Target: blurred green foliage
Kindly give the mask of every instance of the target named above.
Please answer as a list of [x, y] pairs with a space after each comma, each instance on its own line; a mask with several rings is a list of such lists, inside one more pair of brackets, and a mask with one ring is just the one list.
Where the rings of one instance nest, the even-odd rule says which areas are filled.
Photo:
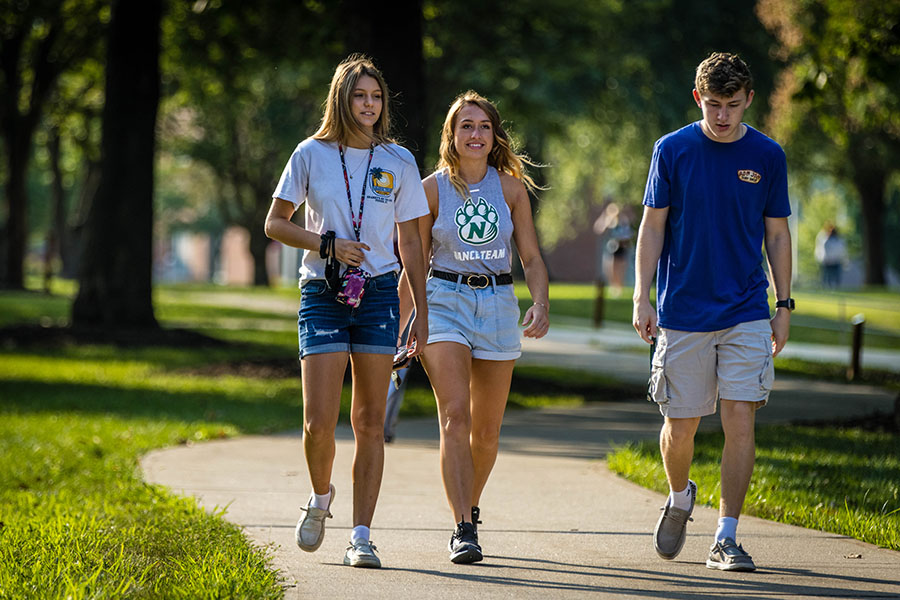
[[885, 284], [885, 265], [896, 263], [897, 257], [885, 260], [885, 240], [900, 234], [895, 221], [885, 220], [888, 199], [898, 190], [896, 177], [900, 171], [900, 3], [871, 0], [758, 0], [757, 11], [760, 19], [779, 41], [772, 53], [783, 66], [772, 98], [769, 124], [776, 138], [788, 145], [791, 164], [806, 173], [834, 177], [852, 187], [853, 193], [848, 199], [859, 210], [856, 225], [861, 235], [866, 284], [877, 285]]
[[[429, 171], [437, 157], [438, 134], [447, 108], [455, 96], [471, 87], [495, 101], [521, 148], [546, 166], [534, 174], [551, 188], [537, 200], [536, 220], [545, 249], [583, 229], [587, 216], [607, 198], [635, 206], [640, 202], [653, 140], [699, 117], [690, 93], [695, 65], [713, 49], [739, 52], [755, 74], [757, 97], [746, 120], [785, 144], [792, 170], [792, 194], [800, 205], [800, 238], [805, 241], [827, 218], [843, 223], [853, 251], [863, 251], [871, 236], [860, 235], [859, 196], [846, 165], [853, 131], [865, 133], [864, 155], [889, 168], [897, 164], [893, 141], [898, 131], [895, 69], [900, 53], [896, 24], [890, 22], [896, 3], [882, 11], [878, 2], [837, 0], [711, 4], [694, 0], [594, 0], [521, 0], [515, 3], [487, 3], [474, 0], [421, 0], [427, 129], [424, 170]], [[241, 224], [254, 234], [250, 244], [258, 265], [266, 242], [260, 228], [272, 189], [294, 145], [315, 130], [334, 65], [348, 53], [342, 2], [274, 0], [259, 4], [200, 0], [169, 3], [162, 30], [163, 97], [160, 105], [157, 186], [158, 239], [179, 228], [217, 233], [227, 224]], [[69, 226], [75, 231], [91, 194], [91, 166], [96, 164], [103, 81], [99, 47], [90, 56], [62, 74], [35, 139], [29, 210], [35, 242], [42, 240], [49, 222], [50, 161], [46, 147], [54, 131], [60, 132]], [[887, 178], [882, 224], [887, 232], [886, 263], [899, 264], [900, 217], [892, 213], [900, 191], [897, 179]], [[800, 269], [812, 278], [811, 245], [801, 244]], [[96, 15], [78, 18], [102, 22], [109, 3], [96, 1]], [[75, 18], [80, 2], [58, 4]], [[403, 122], [395, 130], [401, 140], [407, 136]]]

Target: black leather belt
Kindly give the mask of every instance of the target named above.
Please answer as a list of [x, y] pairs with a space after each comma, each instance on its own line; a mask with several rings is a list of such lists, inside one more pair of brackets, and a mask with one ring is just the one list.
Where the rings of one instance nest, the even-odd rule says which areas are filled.
[[454, 282], [461, 282], [466, 284], [473, 289], [482, 289], [488, 287], [493, 282], [494, 285], [508, 285], [513, 283], [513, 279], [511, 273], [505, 273], [497, 275], [492, 275], [474, 274], [470, 275], [447, 272], [432, 269], [430, 273], [432, 277]]

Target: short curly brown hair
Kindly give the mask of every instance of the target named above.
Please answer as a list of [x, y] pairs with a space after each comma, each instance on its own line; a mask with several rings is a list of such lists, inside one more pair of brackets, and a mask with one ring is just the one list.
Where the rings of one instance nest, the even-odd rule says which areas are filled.
[[731, 97], [743, 88], [748, 95], [753, 88], [753, 79], [749, 67], [738, 55], [730, 53], [714, 52], [697, 66], [695, 78], [695, 89], [701, 93], [711, 93], [718, 96]]

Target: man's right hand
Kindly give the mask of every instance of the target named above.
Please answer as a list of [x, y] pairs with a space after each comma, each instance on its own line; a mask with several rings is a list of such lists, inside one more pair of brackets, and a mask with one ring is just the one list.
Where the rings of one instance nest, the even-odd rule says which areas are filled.
[[636, 330], [642, 339], [649, 344], [652, 343], [652, 338], [657, 337], [657, 313], [648, 300], [637, 300], [634, 302], [633, 317], [633, 325]]

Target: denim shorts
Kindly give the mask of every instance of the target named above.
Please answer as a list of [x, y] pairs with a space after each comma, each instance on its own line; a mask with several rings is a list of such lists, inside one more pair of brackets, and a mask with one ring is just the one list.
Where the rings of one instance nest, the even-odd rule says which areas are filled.
[[686, 418], [706, 416], [715, 413], [717, 399], [766, 403], [774, 380], [771, 333], [769, 320], [763, 319], [739, 324], [723, 330], [710, 332], [688, 332], [660, 328], [653, 358], [649, 390], [651, 399], [658, 404], [662, 415], [673, 418]]
[[433, 277], [427, 280], [426, 288], [428, 309], [429, 343], [448, 341], [459, 343], [471, 348], [473, 358], [500, 361], [517, 359], [521, 354], [521, 335], [518, 327], [519, 309], [512, 285], [490, 285], [481, 289], [472, 289], [466, 283], [449, 281]]
[[302, 287], [298, 324], [300, 358], [313, 354], [340, 352], [382, 354], [394, 355], [397, 346], [399, 315], [399, 304], [397, 288], [398, 278], [394, 271], [369, 279], [361, 304], [355, 309], [336, 301], [334, 292], [329, 291], [324, 280], [315, 279], [305, 282]]

